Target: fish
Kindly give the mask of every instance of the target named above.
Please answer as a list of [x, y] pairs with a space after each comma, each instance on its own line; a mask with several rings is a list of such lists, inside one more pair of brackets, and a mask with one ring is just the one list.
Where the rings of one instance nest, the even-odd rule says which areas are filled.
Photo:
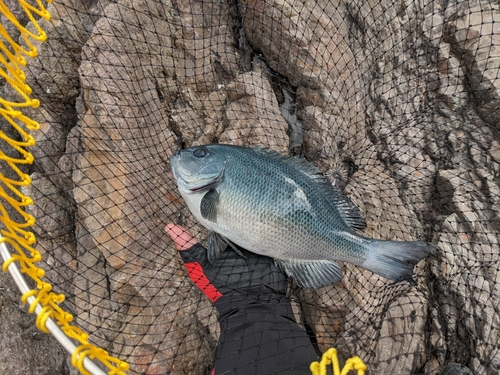
[[254, 253], [273, 258], [276, 265], [300, 287], [317, 289], [339, 281], [344, 277], [338, 261], [351, 263], [390, 280], [406, 279], [413, 274], [413, 266], [428, 255], [436, 253], [437, 245], [422, 241], [396, 241], [372, 239], [360, 234], [366, 227], [366, 222], [359, 210], [340, 188], [334, 187], [314, 165], [303, 158], [285, 156], [267, 149], [220, 144], [208, 144], [188, 148], [175, 152], [170, 159], [173, 174], [179, 191], [191, 212], [200, 224], [209, 230], [207, 257], [213, 263], [227, 247], [237, 250], [239, 246]]

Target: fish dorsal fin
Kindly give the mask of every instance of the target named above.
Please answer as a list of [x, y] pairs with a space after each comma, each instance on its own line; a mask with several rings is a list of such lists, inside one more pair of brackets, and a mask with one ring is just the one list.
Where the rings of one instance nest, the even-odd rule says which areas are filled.
[[323, 179], [327, 181], [326, 179], [316, 166], [309, 162], [305, 159], [297, 156], [292, 156], [282, 155], [272, 150], [267, 149], [258, 147], [252, 149], [256, 152], [272, 158], [277, 159], [286, 163], [298, 169], [306, 175], [314, 179]]
[[332, 191], [331, 197], [335, 203], [339, 213], [343, 220], [351, 229], [356, 230], [363, 230], [367, 227], [366, 222], [359, 209], [340, 189], [334, 187], [329, 184]]
[[366, 227], [366, 222], [358, 208], [343, 192], [342, 190], [331, 185], [327, 178], [323, 175], [317, 167], [303, 158], [286, 156], [280, 154], [274, 151], [262, 148], [254, 148], [254, 151], [262, 154], [282, 161], [296, 168], [322, 187], [321, 191], [325, 192], [327, 199], [334, 204], [337, 209], [339, 214], [347, 226], [354, 230], [364, 230]]

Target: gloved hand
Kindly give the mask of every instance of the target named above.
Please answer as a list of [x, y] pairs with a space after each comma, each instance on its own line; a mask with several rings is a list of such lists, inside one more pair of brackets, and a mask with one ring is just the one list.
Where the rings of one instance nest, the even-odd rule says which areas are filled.
[[206, 249], [193, 238], [186, 229], [174, 224], [168, 224], [166, 230], [176, 244], [191, 279], [207, 296], [213, 302], [219, 313], [219, 322], [221, 326], [221, 334], [214, 358], [214, 374], [227, 374], [231, 373], [244, 374], [310, 374], [309, 364], [317, 359], [316, 353], [305, 331], [296, 323], [290, 302], [286, 296], [287, 284], [287, 277], [274, 263], [273, 259], [255, 254], [240, 248], [244, 258], [229, 247], [213, 265], [208, 262]]

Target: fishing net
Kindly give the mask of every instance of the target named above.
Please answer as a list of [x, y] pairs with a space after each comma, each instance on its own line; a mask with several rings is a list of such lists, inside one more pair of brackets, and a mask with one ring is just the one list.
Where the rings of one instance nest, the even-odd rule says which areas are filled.
[[[23, 168], [33, 181], [25, 191], [35, 202], [25, 209], [37, 219], [33, 229], [46, 280], [67, 299], [60, 305], [74, 316], [74, 323], [90, 335], [88, 341], [130, 364], [129, 374], [210, 374], [220, 329], [214, 304], [190, 281], [174, 243], [163, 228], [168, 223], [181, 224], [204, 245], [208, 232], [198, 224], [179, 195], [168, 158], [177, 150], [210, 142], [269, 148], [282, 154], [303, 156], [318, 167], [334, 186], [340, 187], [367, 219], [366, 237], [390, 240], [424, 240], [438, 244], [439, 251], [415, 267], [414, 279], [393, 282], [345, 262], [342, 281], [320, 289], [302, 289], [289, 282], [287, 293], [297, 321], [308, 335], [318, 354], [335, 346], [342, 361], [355, 354], [362, 358], [372, 374], [437, 374], [449, 363], [465, 364], [476, 374], [497, 374], [500, 370], [499, 322], [500, 314], [500, 202], [500, 13], [496, 1], [370, 0], [339, 1], [317, 0], [162, 0], [75, 1], [55, 0], [48, 8], [51, 21], [39, 20], [48, 40], [36, 44], [39, 53], [25, 67], [26, 81], [41, 104], [24, 112], [41, 126], [35, 133], [34, 163]], [[4, 373], [13, 374], [22, 352], [4, 352]], [[46, 372], [72, 373], [73, 368], [47, 363]], [[9, 6], [29, 30], [31, 24], [14, 3]], [[18, 94], [4, 81], [3, 97], [14, 100]]]

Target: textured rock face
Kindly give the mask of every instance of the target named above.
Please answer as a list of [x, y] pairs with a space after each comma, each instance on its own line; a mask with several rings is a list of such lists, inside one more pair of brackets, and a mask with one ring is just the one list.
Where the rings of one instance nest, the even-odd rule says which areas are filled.
[[[498, 129], [500, 12], [491, 5], [480, 1], [444, 5], [436, 2], [313, 1], [293, 2], [288, 0], [223, 2], [121, 0], [52, 5], [52, 23], [44, 25], [50, 41], [40, 46], [40, 56], [29, 64], [27, 77], [42, 105], [28, 114], [40, 122], [29, 194], [35, 198], [36, 232], [48, 279], [69, 298], [66, 304], [94, 342], [131, 363], [131, 374], [207, 373], [218, 332], [215, 310], [187, 278], [177, 253], [162, 227], [169, 221], [181, 222], [202, 240], [206, 234], [193, 220], [176, 191], [167, 158], [178, 148], [214, 142], [264, 146], [288, 154], [293, 126], [283, 118], [284, 90], [276, 81], [287, 79], [302, 128], [301, 152], [347, 193], [366, 218], [368, 237], [401, 240], [426, 239], [439, 245], [441, 252], [416, 268], [416, 284], [405, 281], [393, 284], [366, 271], [345, 264], [343, 282], [316, 291], [292, 289], [303, 325], [313, 332], [320, 351], [334, 345], [345, 358], [355, 353], [365, 359], [374, 373], [436, 373], [448, 362], [466, 363], [476, 374], [497, 374], [500, 368], [499, 333], [500, 139]], [[60, 371], [47, 363], [47, 371]]]

